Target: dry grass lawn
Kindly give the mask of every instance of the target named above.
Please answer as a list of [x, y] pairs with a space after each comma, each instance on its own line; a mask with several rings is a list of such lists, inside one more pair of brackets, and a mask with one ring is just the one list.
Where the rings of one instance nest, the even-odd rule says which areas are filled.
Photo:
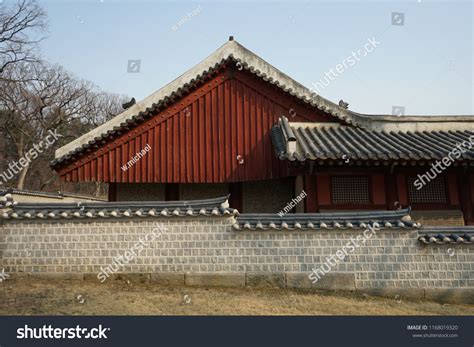
[[29, 279], [17, 279], [0, 282], [0, 315], [474, 315], [474, 305], [441, 304], [422, 301], [412, 301], [373, 297], [348, 293], [312, 293], [282, 289], [221, 288], [159, 287], [155, 285], [115, 281], [102, 284], [96, 282]]

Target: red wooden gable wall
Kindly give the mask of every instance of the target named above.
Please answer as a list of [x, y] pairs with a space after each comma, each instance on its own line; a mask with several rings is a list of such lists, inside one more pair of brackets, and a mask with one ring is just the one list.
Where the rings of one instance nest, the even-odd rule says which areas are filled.
[[[56, 170], [65, 181], [139, 182], [202, 183], [235, 182], [283, 177], [288, 174], [287, 163], [277, 159], [271, 141], [270, 130], [280, 116], [285, 115], [292, 121], [305, 121], [336, 122], [336, 119], [302, 102], [249, 72], [237, 70], [233, 67], [227, 67], [215, 76], [148, 120], [73, 162]], [[125, 172], [120, 168], [136, 154], [148, 144], [152, 148], [144, 157]]]

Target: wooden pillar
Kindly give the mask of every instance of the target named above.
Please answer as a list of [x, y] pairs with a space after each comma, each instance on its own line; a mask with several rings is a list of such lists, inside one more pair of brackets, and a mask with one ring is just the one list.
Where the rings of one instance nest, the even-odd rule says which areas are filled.
[[396, 177], [396, 183], [398, 195], [398, 201], [401, 206], [405, 208], [409, 204], [408, 197], [408, 189], [406, 181], [406, 177], [405, 174], [397, 174]]
[[396, 177], [393, 173], [387, 172], [386, 171], [385, 178], [386, 200], [386, 206], [387, 210], [392, 210], [397, 208], [396, 206], [396, 202], [399, 201], [397, 187], [397, 182]]
[[322, 206], [320, 205], [327, 206], [331, 206], [332, 204], [331, 187], [331, 178], [329, 174], [323, 173], [325, 174], [317, 174], [316, 177], [317, 193], [318, 209]]
[[458, 174], [455, 172], [450, 172], [446, 174], [447, 181], [448, 197], [448, 202], [450, 206], [454, 209], [458, 209], [460, 205], [459, 184], [457, 184], [463, 181], [461, 180], [460, 182]]
[[229, 198], [229, 206], [236, 209], [241, 213], [243, 213], [243, 191], [242, 182], [233, 182], [235, 183], [230, 183], [228, 184], [230, 197]]
[[371, 175], [372, 191], [372, 199], [373, 199], [372, 203], [375, 205], [385, 205], [387, 200], [386, 196], [385, 177], [383, 173], [374, 173]]
[[308, 175], [304, 176], [304, 189], [307, 195], [305, 202], [305, 212], [308, 213], [314, 213], [318, 212], [319, 208], [318, 205], [316, 180], [316, 176], [314, 175]]
[[[304, 181], [303, 176], [298, 176], [295, 178], [294, 187], [294, 198], [295, 198], [300, 195], [304, 190], [305, 192], [304, 185]], [[295, 207], [295, 212], [298, 213], [304, 213], [305, 211], [305, 206], [304, 202], [302, 203], [298, 203]]]
[[165, 200], [168, 201], [175, 201], [180, 200], [180, 187], [178, 183], [167, 183], [165, 187]]
[[457, 176], [457, 180], [459, 188], [459, 193], [461, 208], [463, 213], [464, 219], [466, 225], [474, 225], [473, 197], [474, 189], [474, 176], [466, 172], [462, 172], [460, 169]]
[[118, 196], [117, 187], [117, 183], [115, 182], [110, 182], [108, 186], [108, 201], [117, 201]]

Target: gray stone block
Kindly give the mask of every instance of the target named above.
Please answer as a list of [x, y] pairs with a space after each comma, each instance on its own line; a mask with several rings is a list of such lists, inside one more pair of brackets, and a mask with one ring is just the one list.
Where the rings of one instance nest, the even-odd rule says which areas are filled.
[[286, 272], [286, 286], [290, 288], [318, 289], [339, 290], [355, 290], [355, 274], [351, 273], [329, 273], [322, 277], [315, 283], [312, 282], [309, 277], [309, 273], [296, 273]]
[[185, 278], [184, 273], [152, 273], [151, 276], [151, 283], [164, 286], [183, 286], [185, 283]]
[[[9, 273], [9, 277], [7, 277], [6, 281], [14, 280], [19, 279], [24, 279], [29, 277], [29, 275], [28, 273], [20, 272], [14, 272], [10, 274]], [[0, 267], [1, 269], [1, 265]]]
[[280, 287], [280, 288], [285, 286], [285, 273], [270, 273], [254, 272], [246, 273], [246, 286], [253, 287], [265, 288]]
[[285, 283], [286, 287], [293, 288], [308, 288], [306, 289], [312, 288], [313, 285], [308, 276], [310, 274], [308, 273], [298, 273], [288, 272], [286, 273], [285, 274]]
[[425, 296], [426, 300], [431, 301], [439, 302], [456, 303], [461, 303], [474, 304], [474, 288], [426, 288], [425, 291]]
[[126, 282], [128, 281], [134, 283], [150, 283], [150, 279], [151, 275], [147, 273], [131, 273], [123, 274], [125, 273], [121, 273], [119, 274], [114, 274], [112, 277], [113, 280], [123, 281]]
[[423, 300], [425, 297], [425, 290], [421, 288], [359, 288], [355, 291], [362, 294], [366, 294], [372, 296], [377, 296], [390, 298], [397, 301], [403, 301], [404, 299], [415, 300]]
[[42, 279], [61, 280], [83, 280], [84, 278], [84, 274], [80, 273], [30, 273], [29, 272], [28, 277], [38, 279]]
[[189, 286], [205, 286], [228, 287], [245, 287], [245, 273], [185, 273], [185, 284]]

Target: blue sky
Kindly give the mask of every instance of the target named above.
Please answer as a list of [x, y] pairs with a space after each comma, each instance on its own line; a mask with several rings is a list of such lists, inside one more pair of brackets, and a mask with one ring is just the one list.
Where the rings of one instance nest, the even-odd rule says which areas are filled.
[[[262, 2], [208, 1], [195, 2], [177, 1], [115, 1], [111, 0], [67, 1], [39, 1], [47, 12], [49, 19], [49, 36], [41, 45], [43, 56], [53, 62], [59, 63], [77, 76], [91, 81], [104, 90], [132, 96], [140, 100], [180, 75], [225, 43], [229, 35], [273, 65], [308, 87], [324, 78], [325, 73], [363, 46], [370, 37], [381, 43], [371, 52], [341, 73], [320, 91], [321, 95], [335, 102], [342, 98], [350, 104], [350, 109], [361, 113], [391, 114], [393, 106], [404, 106], [406, 114], [474, 114], [473, 89], [473, 2], [437, 2], [421, 0], [402, 2], [372, 1], [326, 2], [314, 1]], [[140, 73], [127, 73], [128, 60], [141, 60]], [[404, 19], [403, 25], [392, 25], [392, 12], [403, 13]], [[199, 12], [186, 21], [180, 20], [192, 11]]]

